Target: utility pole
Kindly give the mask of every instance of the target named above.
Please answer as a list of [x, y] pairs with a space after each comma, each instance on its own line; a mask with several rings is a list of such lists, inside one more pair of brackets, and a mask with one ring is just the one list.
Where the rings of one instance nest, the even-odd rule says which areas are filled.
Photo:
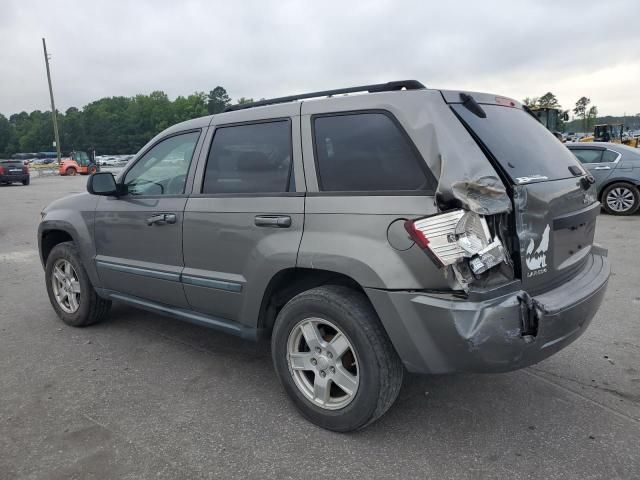
[[43, 37], [42, 39], [46, 68], [51, 102], [53, 125], [57, 156], [57, 161], [59, 165], [61, 161], [61, 154], [56, 111], [53, 92], [50, 72], [49, 61], [49, 54], [48, 56], [45, 40]]

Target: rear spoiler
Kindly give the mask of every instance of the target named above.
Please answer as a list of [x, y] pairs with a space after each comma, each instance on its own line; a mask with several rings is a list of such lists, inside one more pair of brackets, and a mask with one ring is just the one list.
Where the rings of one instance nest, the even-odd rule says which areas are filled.
[[507, 106], [508, 107], [523, 109], [523, 105], [516, 100], [503, 96], [488, 93], [474, 92], [468, 92], [452, 90], [440, 90], [441, 93], [446, 103], [451, 104], [459, 104], [464, 103], [467, 96], [471, 96], [478, 104]]

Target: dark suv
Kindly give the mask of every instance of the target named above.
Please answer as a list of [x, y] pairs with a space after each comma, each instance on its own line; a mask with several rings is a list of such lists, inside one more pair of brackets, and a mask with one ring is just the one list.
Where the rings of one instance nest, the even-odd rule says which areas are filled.
[[23, 160], [4, 160], [0, 159], [0, 184], [22, 183], [24, 186], [29, 185], [30, 181], [29, 167], [24, 164]]
[[48, 294], [59, 317], [72, 326], [87, 326], [106, 317], [112, 300], [251, 339], [270, 336], [274, 367], [290, 398], [308, 419], [326, 428], [342, 432], [362, 428], [384, 414], [398, 395], [404, 370], [430, 374], [454, 372], [504, 372], [535, 364], [566, 346], [583, 333], [603, 299], [610, 272], [605, 250], [592, 244], [599, 206], [593, 181], [573, 155], [514, 100], [489, 94], [427, 89], [416, 81], [402, 81], [280, 98], [230, 107], [227, 112], [174, 125], [150, 141], [116, 179], [108, 172], [89, 177], [87, 194], [59, 200], [44, 209], [38, 235]]

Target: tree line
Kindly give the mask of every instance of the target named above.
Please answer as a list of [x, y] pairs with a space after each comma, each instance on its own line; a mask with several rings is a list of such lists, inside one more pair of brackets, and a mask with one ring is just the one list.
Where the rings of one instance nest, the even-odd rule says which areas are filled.
[[[640, 129], [640, 113], [630, 117], [612, 116], [598, 117], [598, 107], [592, 104], [590, 98], [583, 96], [576, 101], [575, 106], [571, 110], [564, 110], [552, 92], [548, 92], [540, 97], [526, 97], [522, 102], [527, 106], [531, 108], [552, 108], [557, 109], [560, 113], [558, 121], [558, 127], [560, 131], [581, 131], [585, 133], [592, 132], [594, 124], [610, 124], [623, 123], [626, 129]], [[565, 123], [562, 119], [563, 114], [569, 114], [570, 111], [574, 114], [574, 119]]]
[[[219, 113], [233, 103], [224, 87], [218, 86], [208, 93], [196, 92], [188, 96], [178, 96], [173, 102], [163, 91], [155, 91], [148, 95], [108, 97], [92, 102], [80, 109], [73, 107], [57, 114], [61, 149], [65, 152], [76, 150], [95, 150], [99, 154], [120, 154], [135, 153], [150, 139], [164, 129], [178, 122], [211, 114]], [[34, 152], [53, 151], [53, 128], [51, 112], [36, 110], [30, 113], [24, 112], [11, 115], [8, 119], [0, 113], [0, 155], [6, 156], [21, 152]], [[242, 97], [236, 103], [246, 103], [254, 100]]]
[[[164, 129], [176, 123], [210, 114], [219, 113], [233, 103], [224, 87], [218, 86], [208, 93], [196, 92], [188, 96], [178, 96], [173, 102], [163, 91], [155, 91], [148, 95], [108, 97], [92, 102], [80, 109], [73, 107], [57, 114], [61, 147], [64, 153], [74, 150], [95, 150], [99, 154], [120, 154], [135, 153], [150, 139]], [[36, 110], [30, 113], [23, 111], [7, 118], [0, 113], [0, 156], [7, 156], [21, 152], [33, 152], [52, 151], [53, 132], [51, 111]], [[576, 119], [565, 124], [560, 117], [559, 130], [590, 132], [596, 123], [625, 123], [625, 128], [640, 129], [640, 114], [630, 117], [598, 117], [598, 110], [588, 97], [580, 97], [572, 110]], [[541, 96], [523, 99], [523, 103], [530, 107], [549, 107], [568, 114], [551, 91]], [[253, 102], [251, 98], [241, 98], [237, 100], [238, 104]]]

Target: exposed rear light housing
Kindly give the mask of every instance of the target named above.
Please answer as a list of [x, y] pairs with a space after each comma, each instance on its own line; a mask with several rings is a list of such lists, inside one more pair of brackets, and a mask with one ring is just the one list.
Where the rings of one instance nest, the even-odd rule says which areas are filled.
[[474, 274], [480, 274], [507, 260], [503, 245], [497, 237], [493, 238], [485, 218], [478, 214], [460, 209], [414, 220], [405, 221], [405, 227], [411, 239], [428, 254], [437, 266], [441, 268], [461, 262], [465, 259], [469, 259], [468, 266]]

